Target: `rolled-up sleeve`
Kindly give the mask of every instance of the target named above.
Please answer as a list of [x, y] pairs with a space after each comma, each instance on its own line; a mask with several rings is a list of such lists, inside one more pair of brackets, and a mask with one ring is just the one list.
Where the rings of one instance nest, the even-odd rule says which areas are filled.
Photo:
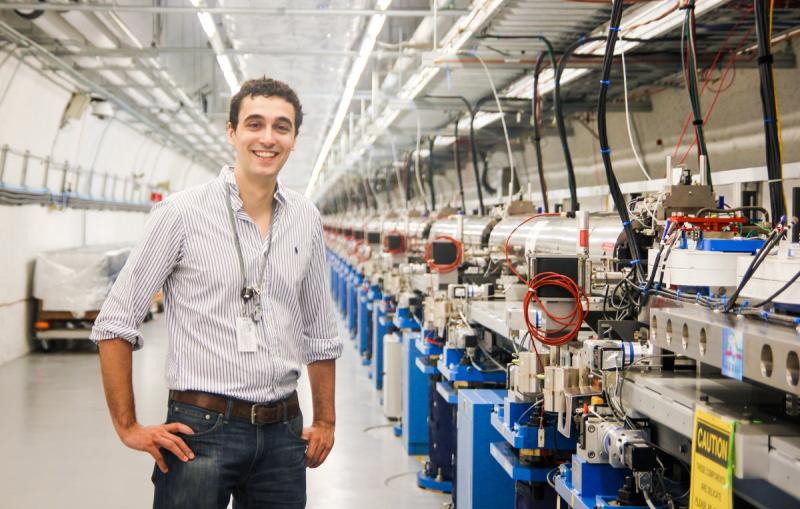
[[313, 216], [312, 249], [310, 264], [309, 268], [301, 284], [300, 302], [301, 306], [303, 329], [303, 364], [309, 364], [317, 361], [333, 359], [340, 357], [343, 347], [342, 342], [338, 335], [336, 322], [334, 317], [332, 300], [328, 289], [322, 226], [321, 219], [317, 211]]
[[146, 224], [143, 238], [132, 252], [108, 295], [94, 324], [90, 339], [96, 342], [109, 339], [121, 338], [131, 343], [136, 351], [143, 346], [143, 339], [139, 330], [155, 293], [162, 287], [175, 266], [180, 261], [184, 243], [185, 232], [178, 207], [169, 199], [155, 205], [151, 211]]

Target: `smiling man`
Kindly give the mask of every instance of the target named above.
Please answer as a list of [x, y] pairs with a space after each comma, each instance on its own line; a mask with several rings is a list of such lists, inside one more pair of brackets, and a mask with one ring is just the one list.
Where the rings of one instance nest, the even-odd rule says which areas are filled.
[[[205, 185], [172, 195], [152, 208], [143, 239], [122, 270], [96, 321], [92, 336], [99, 346], [104, 388], [114, 427], [125, 446], [149, 453], [154, 459], [155, 508], [226, 508], [232, 495], [235, 508], [301, 508], [306, 505], [305, 468], [320, 466], [333, 446], [335, 419], [334, 403], [335, 361], [342, 351], [327, 290], [322, 230], [319, 212], [305, 197], [282, 186], [277, 176], [293, 150], [302, 120], [302, 108], [294, 91], [284, 83], [266, 78], [248, 81], [231, 100], [227, 139], [237, 152], [234, 167], [223, 167], [218, 177]], [[166, 424], [143, 426], [136, 418], [132, 381], [132, 352], [144, 345], [139, 329], [153, 294], [163, 286], [169, 339], [166, 380], [170, 390]], [[305, 429], [295, 389], [303, 364], [307, 366], [313, 401], [313, 420]]]

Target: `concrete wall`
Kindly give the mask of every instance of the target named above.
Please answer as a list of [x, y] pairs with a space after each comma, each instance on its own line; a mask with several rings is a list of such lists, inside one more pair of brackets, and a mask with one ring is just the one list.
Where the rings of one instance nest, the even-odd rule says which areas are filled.
[[[55, 162], [69, 162], [71, 167], [81, 166], [125, 178], [137, 172], [147, 183], [166, 182], [173, 191], [201, 183], [215, 174], [160, 144], [158, 139], [144, 136], [126, 125], [124, 117], [101, 120], [87, 112], [80, 118], [60, 127], [63, 112], [72, 92], [47, 79], [13, 57], [6, 59], [7, 53], [0, 53], [0, 114], [0, 145], [8, 144], [14, 152], [30, 151], [32, 155], [51, 158]], [[35, 205], [17, 206], [0, 205], [0, 365], [28, 352], [30, 300], [33, 263], [37, 254], [47, 250], [110, 242], [135, 242], [141, 234], [147, 214], [131, 212], [62, 210]], [[9, 155], [4, 182], [19, 185], [21, 177], [21, 157]], [[28, 185], [41, 185], [43, 173], [41, 162], [31, 162], [27, 180]], [[92, 187], [95, 193], [99, 193], [102, 179], [96, 178]], [[49, 182], [54, 191], [60, 186], [60, 182]], [[84, 179], [83, 192], [88, 190]]]

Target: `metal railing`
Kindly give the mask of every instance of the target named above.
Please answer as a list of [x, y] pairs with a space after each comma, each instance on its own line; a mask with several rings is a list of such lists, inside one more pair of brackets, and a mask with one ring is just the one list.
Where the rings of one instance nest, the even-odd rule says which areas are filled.
[[166, 194], [165, 190], [140, 181], [143, 177], [126, 177], [107, 172], [103, 172], [70, 165], [68, 161], [60, 162], [54, 161], [49, 157], [43, 157], [32, 154], [29, 150], [18, 151], [5, 144], [0, 149], [0, 205], [17, 205], [32, 204], [49, 205], [60, 208], [137, 211], [146, 212], [150, 210], [152, 192]]

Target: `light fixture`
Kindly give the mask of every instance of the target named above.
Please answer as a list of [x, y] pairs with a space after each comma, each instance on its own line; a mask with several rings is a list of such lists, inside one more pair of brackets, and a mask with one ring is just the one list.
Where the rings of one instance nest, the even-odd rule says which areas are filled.
[[[205, 11], [196, 13], [202, 28], [208, 38], [211, 45], [216, 55], [216, 59], [232, 95], [238, 92], [240, 85], [232, 62], [229, 56], [225, 54], [225, 47], [214, 20], [211, 14]], [[202, 9], [206, 7], [204, 0], [191, 0], [192, 5], [198, 8]]]
[[[460, 17], [441, 41], [443, 54], [455, 53], [468, 41], [505, 2], [505, 0], [485, 0], [474, 7], [465, 15]], [[430, 82], [440, 69], [435, 66], [426, 66], [412, 76], [403, 87], [399, 94], [400, 98], [411, 102]], [[306, 196], [311, 196], [328, 153], [332, 142], [326, 139], [326, 144], [322, 147], [306, 191]], [[395, 108], [388, 107], [375, 123], [378, 133], [385, 131], [396, 119], [402, 111]], [[340, 125], [336, 129], [332, 129], [329, 133], [338, 132]]]
[[[371, 16], [363, 37], [357, 56], [352, 66], [345, 85], [344, 91], [332, 123], [317, 157], [305, 194], [308, 196], [314, 187], [333, 144], [341, 129], [351, 103], [356, 87], [375, 45], [377, 38], [385, 24], [386, 16], [382, 14], [376, 14]], [[374, 10], [385, 11], [389, 6], [392, 0], [378, 0]]]

